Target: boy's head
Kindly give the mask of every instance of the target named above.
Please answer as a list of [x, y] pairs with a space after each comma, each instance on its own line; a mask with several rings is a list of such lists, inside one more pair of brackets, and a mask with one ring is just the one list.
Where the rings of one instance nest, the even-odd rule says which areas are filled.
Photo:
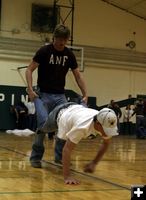
[[60, 38], [69, 39], [70, 35], [70, 31], [68, 27], [62, 24], [58, 24], [55, 28], [54, 32], [53, 33], [53, 38]]
[[106, 136], [110, 137], [115, 136], [119, 134], [118, 132], [117, 123], [117, 117], [115, 113], [112, 109], [106, 108], [102, 108], [104, 109], [100, 110], [96, 117], [96, 121], [99, 122], [102, 127], [103, 130]]

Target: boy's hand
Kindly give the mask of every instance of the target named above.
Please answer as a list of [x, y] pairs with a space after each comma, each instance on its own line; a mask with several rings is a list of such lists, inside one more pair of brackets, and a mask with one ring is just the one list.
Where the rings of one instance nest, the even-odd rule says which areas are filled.
[[80, 182], [77, 180], [71, 177], [69, 177], [64, 180], [65, 184], [74, 185], [78, 185]]
[[91, 162], [87, 164], [86, 164], [84, 168], [84, 172], [91, 173], [93, 173], [95, 170], [96, 164], [92, 162]]

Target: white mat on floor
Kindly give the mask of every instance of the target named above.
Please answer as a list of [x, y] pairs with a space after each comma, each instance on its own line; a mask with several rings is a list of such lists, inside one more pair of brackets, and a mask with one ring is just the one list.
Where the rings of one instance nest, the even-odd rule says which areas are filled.
[[34, 132], [29, 129], [19, 130], [20, 129], [15, 129], [13, 130], [6, 130], [6, 133], [11, 134], [13, 134], [19, 136], [29, 136], [35, 133], [36, 132]]

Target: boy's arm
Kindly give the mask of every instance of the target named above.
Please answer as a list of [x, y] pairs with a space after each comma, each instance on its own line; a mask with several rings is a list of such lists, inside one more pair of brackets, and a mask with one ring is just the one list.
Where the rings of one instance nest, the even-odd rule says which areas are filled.
[[28, 89], [27, 87], [27, 91], [29, 95], [30, 100], [32, 100], [33, 101], [35, 97], [39, 96], [34, 92], [32, 87], [33, 83], [33, 79], [32, 74], [35, 69], [40, 65], [34, 61], [31, 61], [31, 62], [27, 68], [25, 73]]
[[110, 143], [110, 139], [105, 139], [107, 140], [103, 140], [103, 142], [101, 146], [94, 159], [88, 164], [84, 167], [84, 172], [94, 173], [93, 172], [95, 171], [95, 168], [99, 161], [100, 161], [107, 150]]
[[76, 144], [72, 142], [68, 139], [65, 144], [63, 150], [63, 155], [62, 159], [63, 163], [63, 172], [64, 180], [66, 184], [79, 184], [79, 181], [75, 179], [72, 176], [71, 178], [70, 171], [70, 163], [72, 150], [75, 148]]
[[87, 104], [88, 98], [87, 94], [87, 90], [85, 82], [79, 70], [79, 68], [75, 68], [77, 69], [72, 70], [73, 74], [77, 84], [78, 84], [79, 87], [82, 93], [83, 97], [83, 101]]

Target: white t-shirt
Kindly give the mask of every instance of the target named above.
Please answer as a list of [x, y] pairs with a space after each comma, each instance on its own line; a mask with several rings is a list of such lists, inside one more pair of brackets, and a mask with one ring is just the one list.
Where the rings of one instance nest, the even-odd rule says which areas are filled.
[[71, 141], [76, 144], [82, 139], [87, 137], [94, 131], [93, 122], [93, 117], [99, 113], [99, 111], [89, 108], [87, 108], [81, 105], [73, 105], [63, 111], [59, 119], [58, 124], [58, 135], [57, 133], [58, 138], [65, 140], [70, 139], [70, 141]]
[[131, 109], [127, 110], [129, 109], [125, 109], [124, 113], [123, 122], [132, 122], [133, 118], [132, 120], [132, 115], [134, 111]]

